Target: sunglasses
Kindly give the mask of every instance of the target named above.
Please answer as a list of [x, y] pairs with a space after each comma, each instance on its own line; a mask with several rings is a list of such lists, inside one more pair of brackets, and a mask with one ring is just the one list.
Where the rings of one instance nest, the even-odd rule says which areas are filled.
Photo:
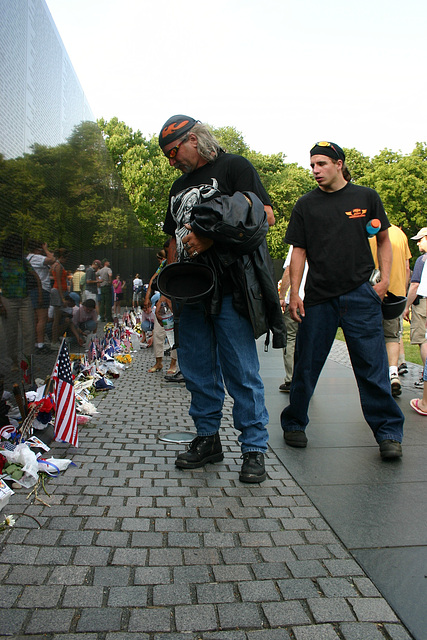
[[339, 159], [340, 157], [340, 155], [336, 149], [333, 144], [327, 141], [318, 141], [320, 142], [316, 142], [313, 146], [312, 149], [317, 146], [323, 147], [327, 147], [332, 148], [332, 149], [337, 155]]
[[187, 136], [182, 140], [174, 147], [167, 152], [164, 152], [164, 155], [169, 159], [174, 159], [176, 156], [178, 152], [181, 145], [188, 140], [188, 136]]

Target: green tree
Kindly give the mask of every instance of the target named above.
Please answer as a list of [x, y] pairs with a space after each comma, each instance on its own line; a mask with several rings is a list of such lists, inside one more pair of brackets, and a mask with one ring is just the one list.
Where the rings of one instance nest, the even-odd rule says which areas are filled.
[[[427, 148], [425, 143], [417, 143], [415, 149], [409, 155], [403, 155], [388, 149], [383, 150], [373, 158], [370, 167], [359, 182], [375, 189], [380, 195], [391, 222], [402, 228], [408, 237], [415, 235], [418, 229], [426, 225], [427, 191]], [[413, 254], [416, 247], [412, 245]]]
[[93, 248], [101, 219], [105, 224], [105, 216], [111, 211], [111, 217], [120, 229], [120, 243], [128, 246], [143, 241], [140, 225], [135, 224], [136, 218], [129, 215], [132, 211], [125, 192], [122, 187], [98, 126], [92, 122], [83, 122], [75, 128], [66, 143], [53, 147], [35, 144], [31, 152], [19, 158], [8, 160], [0, 159], [0, 193], [5, 222], [1, 231], [2, 237], [14, 230], [20, 232], [24, 240], [31, 238], [46, 241], [51, 248], [63, 246], [69, 249], [81, 250]]
[[[168, 205], [168, 193], [176, 174], [159, 148], [156, 135], [150, 140], [146, 140], [139, 131], [134, 132], [116, 117], [107, 122], [101, 118], [99, 125], [114, 162], [121, 175], [125, 189], [142, 228], [148, 245], [158, 247], [164, 240], [162, 228]], [[425, 225], [427, 170], [427, 149], [425, 144], [418, 143], [412, 153], [407, 156], [385, 149], [371, 159], [354, 148], [345, 150], [347, 163], [355, 183], [372, 187], [379, 192], [392, 222], [402, 227], [408, 236], [413, 235], [419, 227]], [[214, 135], [228, 152], [240, 154], [248, 158], [256, 169], [272, 201], [276, 223], [268, 232], [267, 241], [273, 258], [283, 258], [287, 251], [284, 239], [293, 206], [301, 195], [315, 188], [316, 184], [311, 175], [310, 171], [295, 164], [286, 163], [285, 153], [266, 155], [250, 149], [242, 134], [233, 127], [227, 127], [211, 128]]]
[[267, 241], [272, 258], [284, 258], [288, 250], [288, 245], [283, 242], [293, 208], [299, 197], [311, 190], [316, 186], [314, 181], [309, 171], [295, 163], [284, 164], [282, 169], [275, 174], [270, 180], [268, 190], [273, 206], [276, 221], [274, 226], [270, 228], [267, 237]]
[[213, 134], [220, 143], [223, 149], [225, 149], [228, 153], [232, 153], [245, 156], [250, 150], [243, 137], [242, 133], [237, 131], [234, 127], [228, 126], [218, 128], [210, 127]]
[[371, 165], [370, 159], [354, 148], [348, 149], [344, 148], [346, 159], [346, 163], [351, 174], [353, 183], [357, 183], [370, 169]]
[[123, 122], [119, 121], [117, 117], [113, 117], [109, 122], [102, 118], [98, 120], [98, 125], [100, 129], [115, 166], [120, 174], [123, 166], [123, 159], [126, 153], [131, 149], [146, 144], [146, 141], [139, 130], [135, 132]]
[[272, 258], [284, 258], [288, 249], [284, 242], [284, 238], [294, 204], [299, 197], [316, 186], [309, 171], [293, 163], [286, 163], [286, 156], [282, 153], [267, 155], [251, 150], [244, 140], [242, 133], [231, 127], [224, 127], [219, 129], [212, 128], [212, 132], [221, 144], [228, 152], [240, 154], [247, 158], [253, 165], [259, 174], [261, 182], [269, 195], [272, 202], [275, 218], [275, 224], [268, 232], [267, 241]]
[[164, 220], [168, 205], [168, 195], [172, 182], [175, 177], [167, 159], [160, 150], [156, 136], [147, 141], [139, 131], [135, 132], [115, 117], [108, 122], [102, 119], [99, 122], [107, 148], [111, 152], [115, 166], [119, 170], [123, 184], [133, 209], [141, 225], [147, 246], [161, 246], [166, 237], [162, 230]]

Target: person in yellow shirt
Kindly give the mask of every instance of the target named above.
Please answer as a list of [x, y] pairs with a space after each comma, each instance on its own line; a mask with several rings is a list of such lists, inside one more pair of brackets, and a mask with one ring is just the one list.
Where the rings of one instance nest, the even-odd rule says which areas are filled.
[[[388, 229], [390, 241], [392, 246], [393, 258], [390, 275], [390, 283], [387, 291], [397, 296], [406, 296], [410, 277], [409, 259], [411, 258], [411, 253], [409, 248], [407, 236], [400, 228], [392, 224]], [[391, 385], [392, 395], [397, 398], [401, 393], [401, 384], [398, 375], [398, 364], [400, 348], [400, 342], [402, 334], [402, 315], [397, 318], [391, 320], [383, 319], [383, 328], [389, 364], [390, 381]], [[375, 237], [369, 239], [370, 244], [375, 263], [376, 268], [378, 268], [377, 250], [377, 245]]]

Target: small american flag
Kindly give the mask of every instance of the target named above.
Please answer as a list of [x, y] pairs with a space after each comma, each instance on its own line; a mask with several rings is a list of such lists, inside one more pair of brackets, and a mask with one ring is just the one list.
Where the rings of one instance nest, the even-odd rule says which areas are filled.
[[90, 363], [97, 359], [97, 349], [94, 341], [92, 341], [89, 348], [88, 353], [88, 362]]
[[52, 377], [55, 382], [55, 400], [56, 404], [55, 413], [55, 440], [68, 442], [74, 446], [78, 447], [78, 432], [75, 402], [75, 395], [71, 371], [71, 367], [67, 344], [63, 339], [58, 355]]

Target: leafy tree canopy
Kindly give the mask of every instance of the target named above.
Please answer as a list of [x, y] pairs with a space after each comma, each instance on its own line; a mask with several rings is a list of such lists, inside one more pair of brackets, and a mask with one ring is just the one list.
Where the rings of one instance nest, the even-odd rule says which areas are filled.
[[62, 246], [72, 250], [90, 249], [98, 242], [108, 238], [112, 248], [119, 246], [140, 246], [144, 240], [141, 226], [133, 213], [98, 126], [90, 121], [78, 124], [65, 143], [52, 147], [35, 144], [30, 153], [14, 159], [6, 160], [0, 155], [0, 197], [3, 204], [4, 223], [0, 232], [1, 239], [12, 232], [19, 233], [25, 242], [30, 239], [43, 241], [53, 248]]
[[[148, 140], [115, 117], [108, 122], [101, 118], [98, 122], [108, 149], [119, 172], [130, 201], [143, 230], [148, 245], [160, 246], [165, 238], [162, 228], [168, 204], [168, 193], [176, 174], [159, 148], [156, 136]], [[402, 228], [408, 236], [414, 235], [419, 228], [426, 225], [425, 212], [427, 208], [427, 143], [418, 143], [412, 153], [408, 155], [385, 149], [371, 159], [354, 148], [345, 150], [347, 163], [355, 183], [373, 188], [380, 194], [391, 221]], [[284, 258], [288, 249], [283, 240], [294, 204], [299, 197], [317, 186], [309, 170], [294, 163], [287, 163], [285, 153], [267, 155], [251, 150], [242, 133], [231, 127], [211, 128], [213, 133], [226, 151], [246, 156], [255, 167], [272, 201], [276, 223], [268, 232], [267, 241], [273, 258]]]

